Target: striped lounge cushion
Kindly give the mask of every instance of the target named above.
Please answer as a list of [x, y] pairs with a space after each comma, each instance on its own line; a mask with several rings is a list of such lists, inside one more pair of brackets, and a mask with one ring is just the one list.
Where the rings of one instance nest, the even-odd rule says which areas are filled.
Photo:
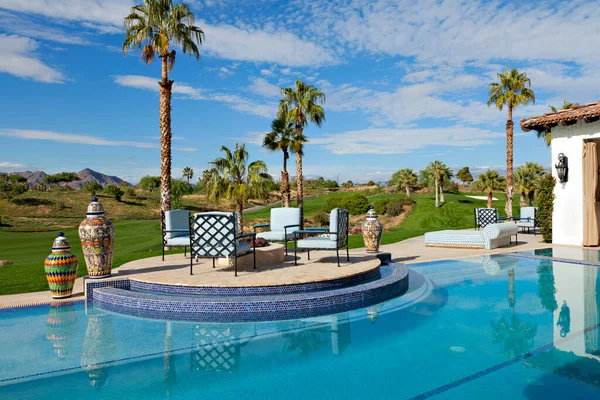
[[443, 231], [429, 232], [424, 235], [426, 246], [431, 247], [469, 248], [485, 248], [485, 238], [481, 231], [467, 231], [445, 230]]

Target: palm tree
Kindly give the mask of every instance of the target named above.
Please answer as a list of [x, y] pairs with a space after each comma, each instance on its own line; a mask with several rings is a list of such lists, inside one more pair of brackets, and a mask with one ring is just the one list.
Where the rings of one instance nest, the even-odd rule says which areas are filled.
[[[300, 80], [296, 80], [294, 88], [282, 88], [282, 98], [279, 103], [278, 113], [277, 111], [278, 118], [284, 118], [295, 125], [297, 139], [307, 141], [303, 134], [303, 129], [311, 122], [320, 127], [325, 119], [323, 107], [319, 104], [325, 103], [326, 99], [325, 95], [314, 86], [308, 85]], [[303, 227], [303, 183], [302, 162], [303, 152], [300, 151], [296, 153], [296, 163], [297, 197], [298, 207], [300, 211], [300, 218], [301, 230]]]
[[445, 202], [444, 193], [444, 182], [446, 181], [450, 181], [450, 180], [453, 175], [453, 171], [444, 164], [442, 164], [441, 177], [439, 184], [440, 196], [440, 200], [443, 204]]
[[521, 105], [525, 105], [530, 102], [535, 103], [535, 97], [534, 93], [530, 88], [531, 83], [526, 74], [515, 69], [509, 70], [507, 67], [503, 72], [497, 74], [498, 82], [489, 83], [489, 95], [488, 106], [494, 105], [501, 111], [506, 104], [508, 111], [508, 118], [506, 124], [506, 150], [507, 172], [506, 178], [507, 190], [507, 195], [505, 207], [505, 212], [508, 217], [512, 217], [513, 181], [513, 125], [512, 117], [513, 109]]
[[435, 186], [435, 207], [438, 208], [439, 206], [439, 193], [440, 181], [445, 177], [448, 170], [446, 165], [440, 161], [437, 160], [430, 163], [426, 169], [429, 176], [434, 180]]
[[414, 185], [416, 185], [418, 177], [412, 169], [407, 168], [397, 171], [397, 181], [398, 189], [405, 189], [407, 197], [410, 197], [411, 190]]
[[532, 206], [536, 191], [539, 187], [541, 179], [546, 175], [547, 171], [543, 166], [538, 163], [532, 162], [526, 162], [524, 166], [526, 170], [535, 176], [534, 183], [528, 193], [529, 206]]
[[177, 45], [181, 46], [184, 53], [189, 53], [198, 60], [200, 56], [198, 46], [203, 40], [203, 31], [194, 24], [194, 15], [187, 4], [183, 3], [173, 4], [172, 0], [144, 0], [142, 4], [133, 6], [130, 13], [125, 19], [126, 37], [121, 50], [125, 55], [130, 48], [141, 49], [141, 60], [148, 66], [157, 55], [161, 59], [162, 67], [162, 73], [159, 85], [160, 101], [161, 195], [161, 209], [167, 212], [171, 207], [171, 94], [173, 81], [168, 78], [175, 62], [176, 52], [172, 47]]
[[488, 169], [486, 172], [482, 173], [478, 176], [478, 180], [475, 182], [475, 186], [480, 190], [487, 192], [488, 199], [487, 204], [488, 208], [492, 208], [492, 190], [501, 190], [505, 183], [505, 178], [501, 176], [498, 172], [494, 170]]
[[189, 167], [185, 167], [184, 169], [183, 167], [182, 173], [183, 177], [187, 178], [188, 185], [191, 178], [192, 180], [194, 173], [193, 169]]
[[276, 151], [281, 150], [283, 153], [283, 168], [281, 174], [281, 195], [283, 207], [290, 207], [291, 200], [290, 197], [290, 192], [289, 175], [287, 171], [287, 162], [289, 158], [289, 151], [294, 139], [294, 131], [291, 124], [285, 118], [277, 118], [272, 121], [271, 126], [271, 132], [266, 134], [263, 140], [263, 146], [272, 151]]
[[[547, 128], [549, 129], [546, 131], [538, 131], [537, 133], [537, 137], [539, 138], [543, 138], [547, 147], [549, 147], [552, 139], [551, 128]], [[563, 103], [561, 110], [565, 110], [573, 108], [573, 106], [578, 106], [579, 104], [565, 100]], [[549, 107], [552, 112], [558, 112], [557, 108], [551, 105]]]
[[514, 176], [518, 191], [520, 192], [520, 206], [524, 208], [527, 204], [527, 199], [532, 190], [533, 191], [537, 181], [537, 178], [535, 174], [524, 166], [519, 166], [515, 172]]
[[272, 182], [272, 178], [267, 172], [267, 168], [264, 162], [260, 160], [249, 162], [249, 155], [244, 145], [240, 146], [237, 142], [233, 152], [225, 146], [221, 146], [221, 151], [225, 153], [225, 157], [220, 157], [209, 163], [214, 166], [214, 171], [208, 183], [208, 195], [209, 199], [216, 201], [222, 198], [228, 199], [234, 202], [236, 207], [238, 228], [239, 232], [243, 233], [243, 211], [244, 205], [249, 198], [262, 199], [268, 198], [270, 185]]

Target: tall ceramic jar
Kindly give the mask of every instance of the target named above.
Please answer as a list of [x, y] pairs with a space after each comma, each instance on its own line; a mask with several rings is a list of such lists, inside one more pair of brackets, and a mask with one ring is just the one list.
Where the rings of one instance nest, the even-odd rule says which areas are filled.
[[51, 303], [48, 316], [46, 328], [46, 338], [51, 342], [57, 357], [62, 360], [66, 357], [72, 345], [73, 339], [77, 333], [77, 325], [78, 319], [73, 302], [59, 302]]
[[378, 253], [380, 244], [383, 231], [383, 227], [379, 221], [378, 216], [373, 207], [374, 206], [369, 206], [369, 209], [367, 213], [366, 220], [363, 224], [362, 227], [363, 238], [367, 253]]
[[70, 297], [72, 294], [74, 283], [77, 277], [78, 259], [71, 251], [71, 246], [67, 238], [65, 237], [63, 232], [59, 232], [58, 237], [53, 241], [52, 252], [44, 261], [44, 268], [52, 297], [56, 299]]
[[107, 277], [111, 275], [115, 230], [111, 221], [104, 216], [104, 209], [95, 196], [87, 209], [87, 218], [79, 225], [79, 235], [87, 267], [89, 278], [100, 278]]

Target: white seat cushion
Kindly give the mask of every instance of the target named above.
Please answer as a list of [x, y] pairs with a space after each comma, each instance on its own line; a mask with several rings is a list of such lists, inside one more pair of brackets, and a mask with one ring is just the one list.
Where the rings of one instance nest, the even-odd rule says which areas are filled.
[[309, 238], [298, 240], [296, 245], [298, 248], [311, 249], [336, 249], [337, 242], [332, 240], [328, 237], [312, 237], [314, 238]]
[[[269, 231], [267, 232], [263, 232], [257, 233], [257, 237], [260, 238], [264, 239], [268, 241], [284, 241], [285, 239], [285, 232], [283, 231]], [[287, 236], [288, 240], [293, 240], [293, 234], [294, 228], [288, 230], [288, 234]]]
[[443, 230], [444, 231], [429, 232], [424, 235], [426, 246], [443, 247], [453, 247], [476, 248], [485, 248], [485, 238], [481, 231], [465, 231]]
[[179, 247], [183, 246], [188, 247], [190, 246], [190, 236], [180, 236], [172, 238], [167, 238], [166, 241], [167, 242], [167, 246], [175, 246]]
[[300, 214], [298, 208], [273, 208], [270, 212], [270, 231], [284, 231], [284, 226], [291, 225], [299, 225], [295, 228], [290, 229], [292, 230], [297, 229], [300, 224]]
[[189, 228], [190, 224], [189, 215], [190, 217], [189, 211], [185, 210], [173, 210], [165, 212], [165, 228], [167, 231], [174, 230], [180, 230], [180, 232], [167, 232], [166, 237], [168, 239], [179, 237], [187, 236], [189, 241]]

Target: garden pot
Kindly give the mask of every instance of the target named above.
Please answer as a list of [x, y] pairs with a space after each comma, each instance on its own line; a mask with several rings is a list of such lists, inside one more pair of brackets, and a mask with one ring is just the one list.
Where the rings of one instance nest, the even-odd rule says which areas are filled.
[[367, 253], [378, 253], [383, 231], [383, 227], [379, 221], [378, 216], [373, 207], [374, 206], [369, 206], [369, 209], [367, 213], [366, 220], [363, 224], [362, 227], [363, 238]]
[[52, 253], [44, 260], [44, 268], [52, 297], [56, 299], [70, 297], [72, 294], [74, 283], [77, 276], [78, 259], [71, 251], [71, 245], [62, 231], [53, 242]]
[[113, 252], [113, 248], [115, 232], [114, 226], [110, 220], [104, 216], [105, 211], [95, 196], [87, 209], [87, 218], [79, 225], [79, 235], [87, 267], [89, 278], [103, 278], [111, 275]]

